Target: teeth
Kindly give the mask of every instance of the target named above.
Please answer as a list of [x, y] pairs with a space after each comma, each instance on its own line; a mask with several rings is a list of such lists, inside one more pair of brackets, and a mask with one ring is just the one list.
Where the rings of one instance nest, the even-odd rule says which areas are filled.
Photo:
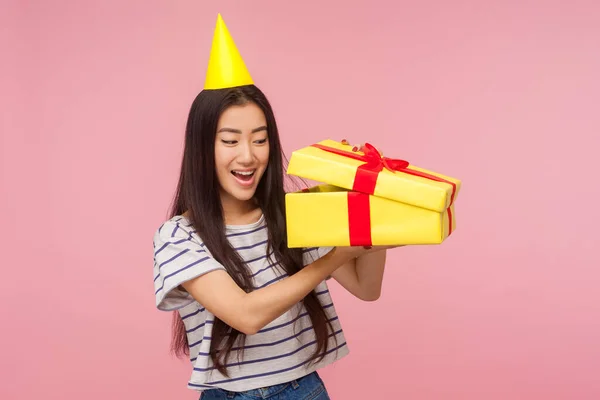
[[234, 173], [242, 175], [249, 176], [253, 174], [255, 172], [253, 171], [246, 172], [238, 171], [234, 171]]

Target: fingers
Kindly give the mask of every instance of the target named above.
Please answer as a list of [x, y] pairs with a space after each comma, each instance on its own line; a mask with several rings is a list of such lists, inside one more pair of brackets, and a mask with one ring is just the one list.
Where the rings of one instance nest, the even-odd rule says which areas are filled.
[[[358, 146], [353, 146], [352, 151], [355, 152], [363, 152], [364, 150], [364, 144], [362, 144]], [[344, 145], [351, 145], [348, 141], [347, 139], [342, 139], [341, 142]], [[381, 150], [377, 149], [377, 150], [382, 157], [383, 157], [383, 153]]]
[[[353, 146], [352, 150], [353, 152], [362, 151], [364, 146], [362, 145], [358, 146]], [[342, 139], [341, 142], [344, 145], [351, 145], [348, 141], [347, 139]]]
[[368, 248], [374, 250], [372, 251], [389, 250], [400, 247], [404, 247], [406, 245], [388, 245], [386, 246], [376, 246], [370, 247]]

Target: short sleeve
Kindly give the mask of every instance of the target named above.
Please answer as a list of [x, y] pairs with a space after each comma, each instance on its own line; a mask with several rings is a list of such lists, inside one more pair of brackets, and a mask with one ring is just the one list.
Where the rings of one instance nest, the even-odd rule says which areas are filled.
[[225, 270], [223, 266], [211, 257], [202, 243], [192, 236], [193, 228], [173, 220], [168, 220], [156, 232], [154, 236], [154, 283], [156, 307], [160, 310], [171, 311], [184, 307], [194, 301], [191, 295], [179, 287], [182, 283], [212, 271], [220, 269]]
[[328, 253], [334, 248], [332, 247], [314, 247], [310, 248], [303, 248], [303, 267], [314, 262]]

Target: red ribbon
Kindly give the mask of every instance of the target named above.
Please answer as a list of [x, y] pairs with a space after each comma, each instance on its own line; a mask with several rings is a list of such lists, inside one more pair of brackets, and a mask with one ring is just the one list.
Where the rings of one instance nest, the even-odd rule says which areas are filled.
[[452, 232], [452, 215], [450, 206], [453, 204], [456, 191], [456, 184], [450, 181], [431, 174], [419, 171], [408, 169], [409, 162], [404, 160], [382, 157], [378, 150], [368, 142], [363, 145], [363, 155], [318, 144], [313, 144], [312, 146], [328, 152], [349, 158], [366, 162], [357, 168], [352, 190], [356, 192], [348, 192], [350, 246], [372, 246], [371, 237], [369, 195], [373, 194], [375, 189], [379, 172], [385, 168], [392, 172], [401, 172], [452, 185], [450, 204], [447, 209], [449, 221], [449, 236]]
[[387, 158], [382, 156], [375, 147], [368, 143], [365, 143], [363, 151], [364, 155], [359, 154], [317, 144], [313, 144], [312, 146], [335, 154], [365, 162], [365, 164], [360, 165], [357, 170], [352, 189], [363, 193], [373, 194], [375, 189], [376, 184], [379, 173], [384, 167], [391, 171], [404, 171], [409, 164], [407, 161]]
[[371, 232], [370, 209], [370, 200], [368, 194], [352, 191], [347, 192], [348, 202], [348, 216], [349, 230], [350, 246], [372, 246]]

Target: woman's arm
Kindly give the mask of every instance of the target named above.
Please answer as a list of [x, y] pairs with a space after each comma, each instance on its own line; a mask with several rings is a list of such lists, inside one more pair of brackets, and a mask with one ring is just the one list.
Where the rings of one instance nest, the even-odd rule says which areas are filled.
[[183, 283], [185, 290], [209, 311], [230, 326], [246, 334], [254, 334], [288, 310], [301, 300], [328, 276], [341, 266], [360, 255], [370, 251], [360, 247], [351, 247], [347, 248], [335, 248], [329, 253], [303, 268], [293, 275], [273, 284], [249, 293], [244, 292], [226, 272], [222, 270], [213, 271]]
[[369, 252], [347, 262], [341, 267], [334, 271], [331, 276], [341, 285], [352, 294], [358, 298], [365, 301], [375, 301], [380, 297], [387, 252], [390, 247], [384, 247], [379, 249], [375, 248], [373, 252]]

